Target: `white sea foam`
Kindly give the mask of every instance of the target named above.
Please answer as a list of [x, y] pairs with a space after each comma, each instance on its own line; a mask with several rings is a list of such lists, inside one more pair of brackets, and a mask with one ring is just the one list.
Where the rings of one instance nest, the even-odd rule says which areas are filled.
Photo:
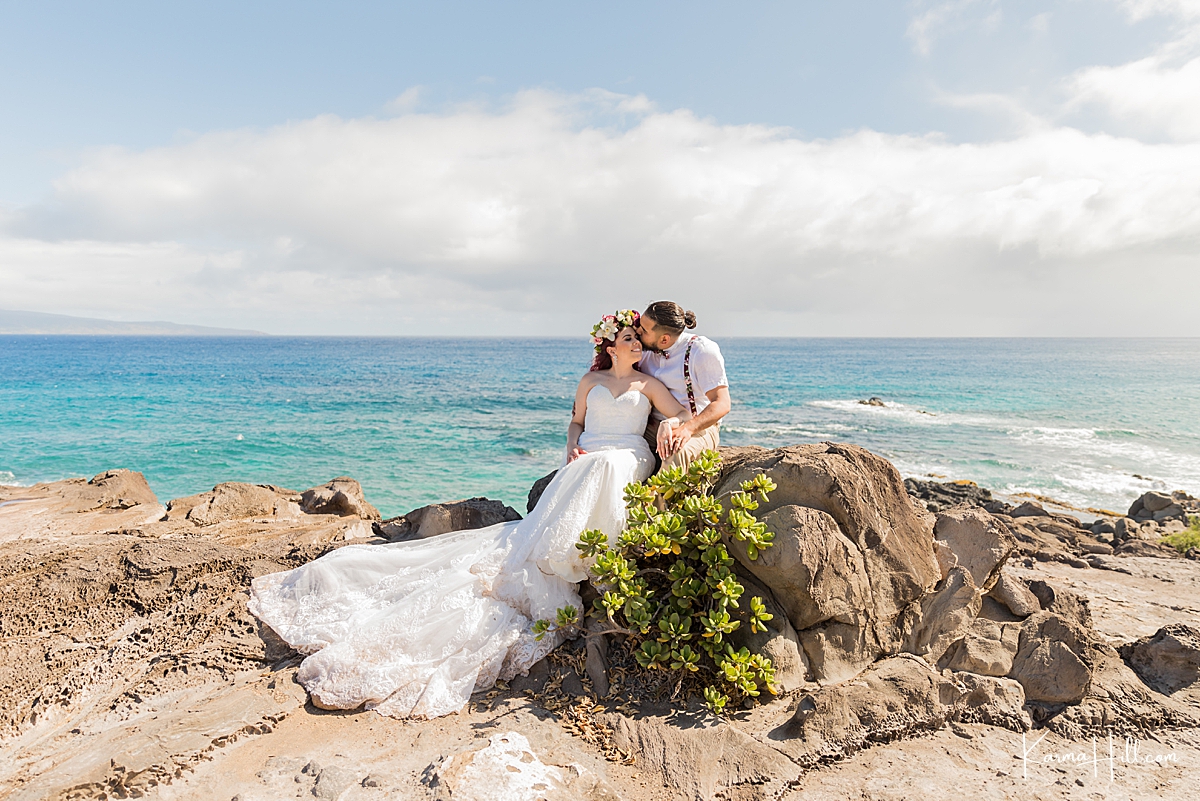
[[[15, 474], [10, 471], [0, 471], [0, 486], [23, 487], [35, 486], [38, 482], [36, 481], [18, 481]], [[42, 479], [45, 480], [60, 480], [62, 477], [51, 479]]]
[[838, 399], [810, 401], [808, 405], [856, 414], [862, 416], [880, 418], [899, 423], [908, 422], [923, 426], [958, 426], [979, 427], [1001, 430], [1012, 425], [1014, 420], [994, 416], [923, 408], [895, 402], [885, 402], [884, 406], [875, 406], [855, 400]]
[[822, 421], [819, 428], [831, 431], [835, 424], [860, 436], [849, 435], [893, 461], [902, 475], [922, 478], [932, 474], [975, 481], [1003, 495], [1026, 493], [1047, 495], [1076, 506], [1122, 509], [1146, 490], [1200, 490], [1200, 456], [1190, 442], [1176, 445], [1153, 433], [1128, 429], [1053, 425], [1030, 417], [951, 412], [890, 402], [881, 407], [864, 404], [855, 399], [813, 400], [806, 405], [841, 417], [840, 423]]
[[948, 425], [953, 422], [925, 410], [897, 403], [888, 403], [884, 406], [875, 406], [862, 403], [857, 400], [812, 400], [809, 405], [840, 411], [872, 416], [924, 425]]

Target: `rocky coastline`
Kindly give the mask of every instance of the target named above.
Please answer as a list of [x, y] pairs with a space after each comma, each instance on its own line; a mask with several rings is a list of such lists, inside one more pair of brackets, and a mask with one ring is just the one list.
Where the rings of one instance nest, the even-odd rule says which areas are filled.
[[[857, 446], [822, 443], [781, 448], [722, 448], [723, 472], [713, 492], [724, 496], [753, 474], [768, 473], [779, 487], [758, 513], [777, 539], [756, 561], [730, 543], [741, 581], [770, 604], [773, 629], [738, 640], [772, 656], [783, 688], [778, 697], [719, 718], [629, 669], [620, 642], [569, 643], [517, 681], [477, 694], [462, 713], [431, 721], [393, 720], [370, 712], [317, 710], [293, 678], [300, 658], [245, 610], [250, 579], [297, 565], [348, 544], [397, 542], [519, 518], [518, 511], [486, 497], [436, 504], [384, 521], [353, 479], [342, 477], [301, 492], [270, 485], [221, 483], [208, 492], [161, 504], [139, 473], [123, 470], [29, 487], [0, 487], [0, 796], [13, 799], [156, 798], [703, 799], [896, 798], [973, 792], [985, 797], [1190, 797], [1200, 774], [1200, 561], [1159, 541], [1200, 513], [1200, 502], [1186, 492], [1144, 494], [1124, 515], [1073, 516], [1035, 499], [1012, 504], [969, 482], [903, 481], [891, 463]], [[1044, 756], [1073, 753], [1101, 738], [1163, 757], [1152, 765], [1122, 760], [1105, 784], [1093, 770], [1046, 763]], [[1035, 761], [1021, 743], [1042, 742]]]

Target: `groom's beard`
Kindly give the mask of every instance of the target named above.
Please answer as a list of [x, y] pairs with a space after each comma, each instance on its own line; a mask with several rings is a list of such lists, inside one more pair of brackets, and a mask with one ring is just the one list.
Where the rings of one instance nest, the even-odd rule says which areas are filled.
[[663, 351], [655, 344], [648, 344], [642, 341], [642, 346], [644, 351], [656, 353], [660, 353]]

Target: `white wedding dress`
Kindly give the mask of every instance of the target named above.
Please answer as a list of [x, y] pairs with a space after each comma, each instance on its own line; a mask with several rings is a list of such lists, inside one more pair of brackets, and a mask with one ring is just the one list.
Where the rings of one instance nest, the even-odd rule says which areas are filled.
[[379, 545], [349, 545], [293, 570], [255, 578], [248, 608], [293, 647], [306, 655], [297, 677], [321, 707], [351, 709], [362, 705], [393, 717], [434, 717], [461, 710], [473, 692], [524, 673], [561, 641], [555, 634], [534, 641], [531, 621], [554, 617], [557, 609], [568, 604], [582, 608], [576, 585], [587, 577], [588, 564], [575, 546], [582, 531], [599, 528], [613, 540], [625, 522], [623, 491], [627, 483], [644, 480], [652, 471], [655, 459], [642, 435], [650, 409], [648, 397], [632, 389], [616, 397], [599, 384], [588, 392], [585, 425], [578, 445], [588, 453], [560, 469], [527, 519], [408, 542]]

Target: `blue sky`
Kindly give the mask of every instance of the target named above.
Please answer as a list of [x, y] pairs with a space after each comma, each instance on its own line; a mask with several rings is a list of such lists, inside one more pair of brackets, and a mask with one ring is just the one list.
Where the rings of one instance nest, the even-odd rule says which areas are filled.
[[11, 307], [127, 319], [167, 319], [295, 333], [570, 333], [593, 316], [590, 301], [636, 305], [663, 295], [705, 310], [719, 332], [754, 334], [1200, 334], [1193, 312], [1097, 323], [1094, 315], [1068, 311], [1120, 295], [1123, 280], [1148, 274], [1195, 294], [1200, 226], [1200, 5], [1190, 0], [1069, 0], [1047, 3], [957, 0], [925, 3], [273, 4], [0, 4], [0, 266]]

